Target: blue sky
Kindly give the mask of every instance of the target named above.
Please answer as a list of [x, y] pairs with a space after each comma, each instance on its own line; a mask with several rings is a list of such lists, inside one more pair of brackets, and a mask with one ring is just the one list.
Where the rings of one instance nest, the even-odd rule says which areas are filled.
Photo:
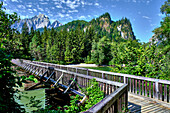
[[52, 22], [56, 20], [57, 20], [63, 24], [65, 24], [68, 22], [75, 20], [84, 20], [89, 21], [94, 18], [98, 17], [106, 12], [110, 14], [113, 21], [119, 20], [123, 17], [127, 17], [131, 22], [135, 36], [138, 39], [142, 42], [148, 42], [150, 37], [151, 38], [153, 34], [152, 32], [155, 28], [160, 26], [160, 22], [164, 16], [160, 12], [160, 6], [164, 4], [165, 0], [2, 0], [4, 3], [5, 8], [6, 6], [6, 12], [9, 13], [16, 12], [22, 19], [26, 18], [30, 18], [36, 15], [43, 14], [44, 14], [49, 17]]

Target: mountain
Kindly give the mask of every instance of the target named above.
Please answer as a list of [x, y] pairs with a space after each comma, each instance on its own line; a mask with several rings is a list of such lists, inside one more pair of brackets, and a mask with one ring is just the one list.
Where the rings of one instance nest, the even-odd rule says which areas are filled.
[[17, 30], [21, 32], [23, 24], [26, 22], [29, 29], [30, 30], [32, 26], [34, 29], [34, 30], [41, 29], [45, 27], [46, 26], [48, 28], [53, 28], [51, 27], [55, 28], [61, 26], [62, 24], [56, 20], [57, 21], [54, 21], [51, 25], [51, 23], [48, 17], [43, 14], [40, 14], [40, 15], [32, 17], [33, 18], [26, 19], [22, 19], [18, 22], [16, 22], [13, 26], [12, 24], [12, 28], [17, 28]]
[[89, 22], [81, 20], [76, 20], [68, 23], [62, 26], [56, 28], [58, 32], [59, 31], [65, 29], [69, 30], [72, 29], [74, 30], [79, 26], [85, 31], [91, 27], [93, 27], [96, 33], [100, 34], [102, 36], [106, 35], [107, 36], [111, 38], [111, 39], [115, 39], [115, 40], [119, 38], [123, 39], [127, 39], [132, 38], [130, 39], [135, 40], [136, 38], [133, 31], [133, 30], [130, 22], [131, 21], [126, 18], [122, 18], [121, 20], [117, 21], [112, 21], [109, 13], [106, 13], [104, 14], [99, 17], [95, 19], [93, 19], [90, 21]]

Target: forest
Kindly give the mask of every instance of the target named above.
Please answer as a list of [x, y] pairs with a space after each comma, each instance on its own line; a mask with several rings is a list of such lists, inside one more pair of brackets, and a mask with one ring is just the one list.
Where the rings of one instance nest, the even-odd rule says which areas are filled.
[[[140, 76], [150, 77], [159, 79], [170, 80], [170, 37], [169, 39], [170, 29], [169, 27], [170, 23], [170, 16], [169, 18], [170, 11], [169, 0], [161, 7], [161, 12], [166, 15], [161, 22], [161, 26], [153, 30], [156, 38], [160, 40], [160, 43], [154, 43], [154, 38], [152, 43], [142, 43], [134, 37], [131, 27], [126, 27], [127, 25], [131, 26], [128, 19], [124, 18], [117, 22], [110, 21], [109, 17], [107, 13], [96, 19], [94, 19], [88, 23], [83, 21], [75, 22], [77, 24], [73, 25], [74, 23], [68, 23], [73, 26], [68, 29], [65, 27], [60, 27], [57, 29], [47, 29], [46, 26], [42, 32], [31, 29], [30, 32], [25, 22], [21, 33], [11, 28], [12, 24], [19, 20], [17, 13], [11, 14], [6, 14], [3, 8], [3, 3], [0, 4], [0, 32], [0, 39], [1, 43], [0, 54], [0, 81], [2, 85], [0, 87], [1, 90], [5, 89], [9, 91], [4, 93], [0, 92], [0, 98], [1, 108], [4, 107], [9, 108], [15, 110], [21, 109], [13, 99], [13, 93], [8, 92], [14, 92], [13, 88], [16, 84], [17, 78], [11, 73], [16, 73], [11, 70], [11, 64], [10, 60], [16, 58], [28, 59], [33, 60], [49, 62], [60, 64], [87, 63], [94, 63], [100, 66], [103, 65], [107, 65], [111, 66], [113, 72], [124, 73]], [[121, 33], [117, 30], [117, 26], [121, 24], [125, 26], [123, 30], [126, 32], [127, 39], [121, 37]], [[109, 23], [108, 28], [104, 27], [105, 22]], [[102, 18], [106, 19], [104, 22], [100, 20]], [[5, 102], [3, 98], [6, 98]]]
[[[8, 42], [4, 43], [9, 46], [7, 46], [8, 52], [12, 53], [13, 56], [17, 58], [21, 58], [40, 61], [50, 62], [60, 64], [66, 64], [89, 63], [93, 63], [99, 65], [108, 65], [112, 67], [113, 72], [123, 73], [135, 75], [155, 78], [162, 79], [169, 79], [169, 53], [169, 39], [164, 40], [163, 37], [167, 37], [167, 33], [159, 38], [158, 28], [153, 31], [157, 34], [157, 38], [162, 39], [161, 43], [153, 43], [154, 41], [146, 43], [141, 43], [139, 40], [135, 39], [131, 27], [130, 21], [126, 17], [117, 22], [110, 21], [110, 15], [107, 13], [98, 18], [93, 20], [88, 23], [84, 21], [74, 21], [67, 24], [56, 29], [47, 29], [46, 26], [42, 32], [41, 32], [32, 28], [30, 32], [28, 27], [26, 23], [24, 25], [21, 33], [17, 32], [13, 32]], [[112, 28], [116, 30], [119, 25], [125, 26], [126, 31], [125, 33], [131, 32], [132, 36], [126, 39], [122, 37], [120, 31], [111, 30]], [[110, 23], [108, 22], [112, 22], [109, 27], [109, 31], [106, 31], [102, 24]], [[106, 22], [102, 23], [104, 22], [99, 18], [104, 18]], [[69, 30], [65, 28], [69, 28]]]

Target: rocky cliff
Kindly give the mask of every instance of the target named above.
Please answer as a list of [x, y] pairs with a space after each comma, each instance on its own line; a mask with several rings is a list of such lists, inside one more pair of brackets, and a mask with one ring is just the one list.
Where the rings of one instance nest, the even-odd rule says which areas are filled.
[[12, 26], [12, 27], [17, 29], [17, 30], [21, 32], [23, 24], [26, 22], [29, 29], [30, 31], [31, 27], [33, 27], [35, 31], [37, 29], [44, 28], [46, 26], [48, 28], [53, 28], [51, 27], [55, 28], [61, 26], [62, 24], [56, 20], [57, 21], [54, 21], [51, 25], [51, 23], [48, 17], [43, 14], [40, 14], [40, 15], [32, 17], [33, 18], [26, 19], [22, 19], [18, 22], [17, 22], [13, 25]]

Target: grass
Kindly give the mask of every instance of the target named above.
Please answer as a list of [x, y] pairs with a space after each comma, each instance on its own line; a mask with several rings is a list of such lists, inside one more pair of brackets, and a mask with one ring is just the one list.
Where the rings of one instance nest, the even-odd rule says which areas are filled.
[[92, 69], [105, 71], [109, 71], [109, 73], [112, 69], [112, 67], [107, 66], [103, 67], [101, 66], [99, 67], [83, 67], [85, 68]]

